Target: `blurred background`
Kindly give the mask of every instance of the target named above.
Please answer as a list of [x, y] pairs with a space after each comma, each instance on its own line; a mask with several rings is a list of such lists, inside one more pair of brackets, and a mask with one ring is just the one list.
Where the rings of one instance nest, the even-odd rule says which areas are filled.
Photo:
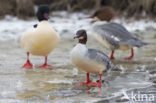
[[70, 12], [77, 12], [86, 11], [86, 12], [90, 11], [94, 11], [102, 7], [107, 6], [114, 8], [118, 15], [123, 15], [126, 17], [130, 17], [134, 16], [136, 18], [142, 18], [149, 17], [153, 19], [156, 14], [156, 0], [0, 0], [0, 16], [1, 20], [6, 14], [16, 16], [22, 19], [26, 19], [35, 15], [35, 9], [33, 12], [34, 7], [41, 4], [49, 4], [51, 8], [52, 11], [57, 11], [64, 10]]

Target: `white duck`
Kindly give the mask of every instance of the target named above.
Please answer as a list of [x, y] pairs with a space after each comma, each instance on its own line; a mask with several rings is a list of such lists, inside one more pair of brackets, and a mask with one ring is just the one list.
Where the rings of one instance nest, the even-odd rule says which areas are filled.
[[27, 51], [27, 62], [21, 67], [24, 68], [32, 68], [33, 65], [31, 63], [29, 59], [29, 53], [33, 54], [34, 55], [41, 56], [45, 56], [45, 63], [41, 66], [38, 67], [43, 68], [49, 68], [53, 66], [47, 64], [47, 57], [55, 47], [56, 47], [60, 40], [60, 37], [58, 33], [53, 29], [48, 21], [48, 17], [50, 9], [48, 5], [40, 5], [38, 8], [37, 15], [37, 19], [38, 17], [39, 22], [38, 24], [31, 28], [22, 36], [21, 40], [21, 44], [23, 48]]
[[[94, 49], [88, 49], [86, 46], [87, 39], [87, 35], [85, 30], [79, 30], [78, 32], [77, 30], [76, 36], [73, 38], [77, 38], [79, 39], [79, 43], [72, 49], [71, 54], [71, 59], [73, 63], [74, 64], [81, 69], [87, 72], [87, 81], [85, 82], [80, 83], [80, 84], [85, 85], [90, 84], [88, 85], [97, 86], [101, 86], [101, 81], [102, 73], [105, 72], [110, 69], [117, 71], [119, 71], [121, 70], [117, 68], [111, 61], [107, 55], [106, 55], [102, 52], [98, 50]], [[91, 82], [89, 78], [89, 73], [99, 74], [100, 75], [99, 82]]]

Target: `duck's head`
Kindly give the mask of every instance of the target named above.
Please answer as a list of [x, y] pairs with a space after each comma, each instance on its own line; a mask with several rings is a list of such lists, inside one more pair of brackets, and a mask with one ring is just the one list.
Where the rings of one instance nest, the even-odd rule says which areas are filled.
[[76, 37], [75, 35], [74, 39], [77, 38], [79, 39], [79, 43], [84, 44], [86, 44], [87, 40], [87, 34], [85, 30], [81, 29], [82, 30], [78, 30], [76, 33]]
[[39, 6], [37, 11], [36, 15], [39, 21], [46, 20], [48, 20], [49, 16], [50, 8], [47, 4], [43, 4]]
[[88, 18], [92, 18], [97, 21], [105, 21], [109, 22], [110, 21], [114, 18], [116, 14], [113, 8], [111, 7], [103, 7], [103, 8], [96, 11], [95, 11], [93, 15]]

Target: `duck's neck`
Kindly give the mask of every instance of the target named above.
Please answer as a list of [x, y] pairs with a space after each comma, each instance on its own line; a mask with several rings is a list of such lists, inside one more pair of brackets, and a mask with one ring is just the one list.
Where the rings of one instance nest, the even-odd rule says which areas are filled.
[[87, 37], [86, 37], [82, 39], [79, 39], [79, 43], [82, 44], [84, 44], [84, 46], [87, 42]]
[[47, 21], [49, 20], [39, 20], [39, 22]]
[[78, 50], [76, 51], [79, 52], [85, 50], [85, 51], [88, 50], [85, 44], [79, 43], [74, 47]]

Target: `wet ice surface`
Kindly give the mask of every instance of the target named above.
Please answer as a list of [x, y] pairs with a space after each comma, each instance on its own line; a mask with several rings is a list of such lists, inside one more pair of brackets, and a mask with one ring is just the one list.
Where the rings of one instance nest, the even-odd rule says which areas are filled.
[[[75, 22], [77, 26], [73, 27], [72, 30], [69, 30], [74, 23], [69, 23], [68, 19], [60, 20], [65, 21], [69, 24], [65, 26], [65, 22], [61, 25], [61, 21], [60, 22], [58, 18], [53, 18], [56, 19], [55, 23], [55, 27], [63, 36], [62, 40], [57, 48], [52, 52], [48, 58], [48, 63], [53, 65], [55, 67], [52, 69], [38, 69], [34, 67], [34, 69], [21, 69], [20, 67], [25, 63], [26, 59], [26, 54], [24, 50], [20, 46], [19, 42], [17, 42], [18, 38], [25, 29], [35, 23], [35, 21], [19, 21], [16, 23], [13, 21], [10, 22], [15, 28], [8, 27], [8, 32], [2, 32], [5, 28], [1, 27], [1, 33], [0, 59], [0, 103], [110, 103], [118, 103], [133, 103], [131, 100], [132, 92], [136, 93], [147, 94], [153, 94], [155, 97], [156, 91], [155, 86], [156, 80], [156, 69], [156, 48], [155, 44], [156, 42], [155, 29], [148, 29], [142, 32], [138, 31], [137, 34], [141, 34], [138, 36], [144, 40], [152, 44], [141, 48], [135, 48], [135, 58], [131, 61], [125, 61], [121, 59], [129, 55], [130, 51], [122, 52], [118, 50], [115, 54], [116, 60], [113, 62], [124, 71], [122, 73], [118, 73], [114, 72], [109, 75], [103, 76], [104, 83], [102, 83], [102, 88], [85, 86], [79, 86], [75, 83], [85, 81], [85, 72], [78, 69], [71, 64], [69, 57], [70, 52], [73, 47], [77, 42], [77, 40], [72, 40], [73, 34], [79, 27], [89, 29], [88, 23], [84, 21], [84, 27], [81, 19], [79, 23]], [[102, 46], [98, 43], [90, 36], [89, 37], [87, 45], [90, 48], [95, 48], [100, 50], [104, 52], [108, 55], [110, 55], [110, 51]], [[32, 56], [32, 54], [30, 58], [32, 63], [36, 66], [41, 65], [44, 61], [44, 57]], [[98, 79], [98, 75], [91, 74], [92, 81], [96, 81]], [[75, 18], [76, 21], [79, 18]], [[13, 36], [13, 31], [15, 32]]]

